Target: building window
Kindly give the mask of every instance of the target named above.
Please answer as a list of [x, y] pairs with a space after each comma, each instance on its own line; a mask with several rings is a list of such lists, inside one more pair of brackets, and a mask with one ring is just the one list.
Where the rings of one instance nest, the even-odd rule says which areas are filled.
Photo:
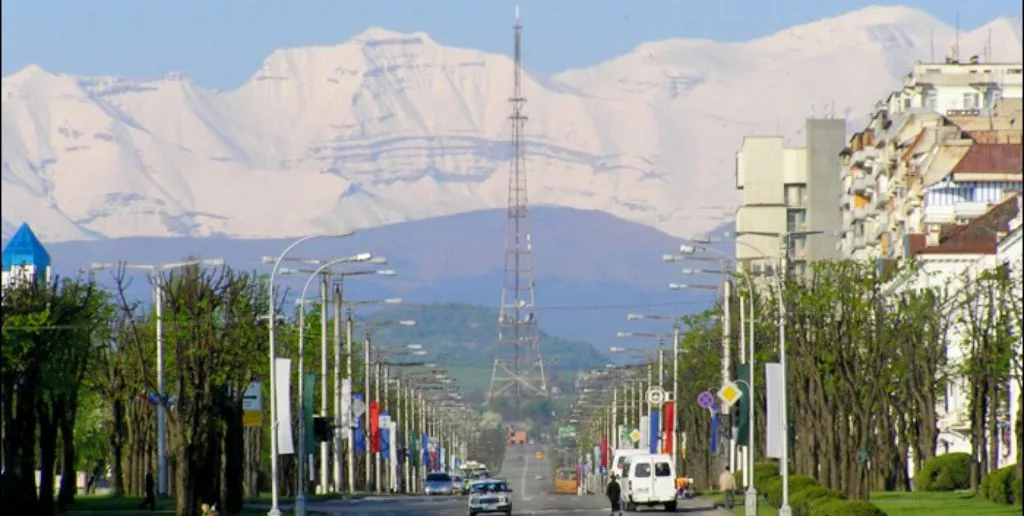
[[938, 102], [937, 90], [928, 90], [925, 96], [924, 104], [927, 109], [936, 110]]
[[963, 109], [978, 109], [979, 97], [978, 93], [963, 93]]
[[790, 185], [785, 185], [785, 201], [787, 206], [792, 207], [801, 207], [805, 205], [806, 199], [806, 185], [798, 185], [792, 184]]
[[806, 210], [801, 209], [797, 210], [792, 209], [787, 211], [787, 231], [792, 233], [793, 232], [803, 231], [805, 229], [806, 217]]

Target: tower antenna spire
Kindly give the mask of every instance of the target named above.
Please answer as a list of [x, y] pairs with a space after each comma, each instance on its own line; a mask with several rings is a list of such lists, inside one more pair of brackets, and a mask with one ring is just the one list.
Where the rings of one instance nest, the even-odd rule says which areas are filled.
[[498, 398], [514, 398], [515, 419], [521, 419], [521, 401], [524, 395], [546, 396], [548, 391], [540, 349], [539, 330], [537, 326], [533, 275], [532, 242], [529, 227], [529, 210], [525, 153], [522, 138], [527, 117], [523, 113], [525, 100], [522, 90], [522, 26], [516, 4], [514, 31], [514, 62], [512, 95], [509, 101], [512, 108], [510, 118], [512, 130], [511, 146], [512, 152], [509, 180], [504, 249], [504, 269], [499, 317], [499, 326], [490, 386], [487, 397], [488, 403]]

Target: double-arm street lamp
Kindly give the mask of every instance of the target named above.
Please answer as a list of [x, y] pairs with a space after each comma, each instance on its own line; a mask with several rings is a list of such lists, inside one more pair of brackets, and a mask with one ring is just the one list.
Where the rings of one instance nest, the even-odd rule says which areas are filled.
[[[741, 233], [747, 235], [774, 237], [779, 239], [779, 266], [776, 272], [778, 311], [779, 353], [780, 374], [782, 378], [782, 388], [780, 408], [784, 424], [780, 464], [782, 479], [782, 498], [779, 516], [792, 516], [792, 510], [789, 504], [789, 456], [788, 415], [788, 382], [786, 348], [786, 312], [784, 290], [789, 267], [788, 260], [791, 241], [792, 237], [837, 233], [835, 231], [821, 230], [810, 230], [808, 231], [792, 231], [780, 233], [776, 232], [746, 231]], [[737, 239], [736, 243], [752, 249], [763, 255], [756, 247]], [[701, 243], [712, 243], [711, 237], [704, 237], [697, 242]]]
[[[351, 230], [339, 233], [308, 235], [295, 241], [287, 247], [274, 259], [273, 266], [268, 282], [268, 328], [270, 379], [271, 425], [271, 507], [268, 512], [268, 516], [281, 516], [279, 505], [279, 486], [278, 463], [279, 442], [277, 428], [279, 424], [278, 418], [277, 395], [276, 379], [277, 379], [275, 339], [275, 327], [276, 315], [274, 282], [283, 262], [291, 251], [303, 243], [318, 238], [342, 238], [352, 235], [356, 231]], [[300, 455], [304, 454], [304, 450], [299, 450]]]
[[162, 323], [163, 293], [165, 287], [162, 273], [165, 271], [193, 266], [208, 266], [213, 267], [222, 266], [224, 262], [220, 257], [212, 259], [200, 259], [159, 264], [136, 264], [124, 262], [116, 263], [92, 263], [89, 270], [100, 270], [116, 268], [120, 266], [129, 269], [137, 269], [147, 271], [154, 289], [154, 307], [156, 323], [156, 357], [158, 402], [157, 406], [158, 468], [158, 494], [166, 497], [168, 485], [166, 433], [166, 403], [164, 373], [164, 357]]
[[[299, 311], [299, 319], [298, 368], [300, 373], [300, 380], [298, 385], [299, 413], [304, 415], [306, 410], [304, 393], [305, 387], [305, 382], [301, 380], [302, 375], [305, 371], [304, 359], [305, 355], [305, 331], [304, 308], [307, 301], [306, 294], [313, 280], [327, 271], [333, 266], [347, 263], [368, 262], [375, 259], [370, 253], [361, 253], [351, 256], [322, 262], [318, 268], [314, 270], [298, 270], [310, 274], [297, 300]], [[299, 433], [298, 476], [298, 489], [295, 508], [297, 514], [304, 515], [306, 511], [306, 469], [305, 465], [306, 455], [306, 437], [304, 429]], [[321, 354], [322, 366], [322, 412], [326, 412], [327, 358], [326, 338], [323, 338]], [[394, 275], [394, 271], [388, 270], [371, 270], [366, 273], [389, 276]], [[326, 326], [326, 305], [321, 314], [322, 326]], [[375, 263], [386, 263], [386, 259], [380, 258]], [[321, 262], [320, 260], [301, 260], [307, 263], [314, 262]], [[322, 463], [322, 471], [326, 470], [326, 463]], [[326, 454], [322, 453], [322, 459], [326, 459]]]

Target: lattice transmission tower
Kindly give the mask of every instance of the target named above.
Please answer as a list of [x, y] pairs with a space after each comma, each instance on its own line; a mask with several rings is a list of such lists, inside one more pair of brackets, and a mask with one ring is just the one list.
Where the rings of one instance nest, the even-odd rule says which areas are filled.
[[521, 39], [522, 27], [516, 6], [514, 30], [514, 55], [513, 92], [511, 98], [512, 151], [505, 236], [505, 252], [498, 334], [488, 400], [514, 397], [516, 417], [521, 417], [520, 409], [521, 401], [525, 396], [546, 396], [548, 391], [544, 371], [535, 308], [535, 298], [527, 187], [527, 173], [522, 138], [527, 117], [522, 112], [526, 100], [522, 95]]

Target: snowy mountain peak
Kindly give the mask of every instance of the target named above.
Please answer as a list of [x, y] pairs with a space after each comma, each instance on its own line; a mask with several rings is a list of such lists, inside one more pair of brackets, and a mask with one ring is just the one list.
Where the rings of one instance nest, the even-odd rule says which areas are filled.
[[404, 33], [377, 26], [372, 26], [349, 40], [350, 42], [367, 43], [393, 43], [414, 44], [418, 43], [425, 44], [433, 44], [434, 40], [424, 32]]
[[[272, 52], [248, 81], [231, 91], [209, 91], [179, 73], [148, 81], [55, 75], [33, 65], [2, 79], [2, 229], [6, 235], [24, 220], [46, 241], [132, 236], [184, 236], [285, 237], [345, 227], [365, 228], [505, 205], [510, 155], [508, 119], [512, 66], [509, 56], [440, 45], [426, 35], [372, 27], [339, 45], [285, 49]], [[567, 71], [551, 79], [529, 75], [524, 80], [527, 111], [526, 143], [531, 203], [602, 211], [682, 236], [715, 229], [735, 203], [733, 153], [747, 134], [799, 134], [809, 102], [832, 101], [858, 118], [894, 88], [915, 61], [928, 58], [930, 37], [941, 49], [955, 32], [917, 9], [873, 7], [740, 44], [675, 39], [641, 45], [628, 54], [590, 68]], [[962, 55], [978, 54], [991, 35], [992, 60], [1020, 59], [1020, 31], [998, 19], [982, 31], [962, 32]]]

